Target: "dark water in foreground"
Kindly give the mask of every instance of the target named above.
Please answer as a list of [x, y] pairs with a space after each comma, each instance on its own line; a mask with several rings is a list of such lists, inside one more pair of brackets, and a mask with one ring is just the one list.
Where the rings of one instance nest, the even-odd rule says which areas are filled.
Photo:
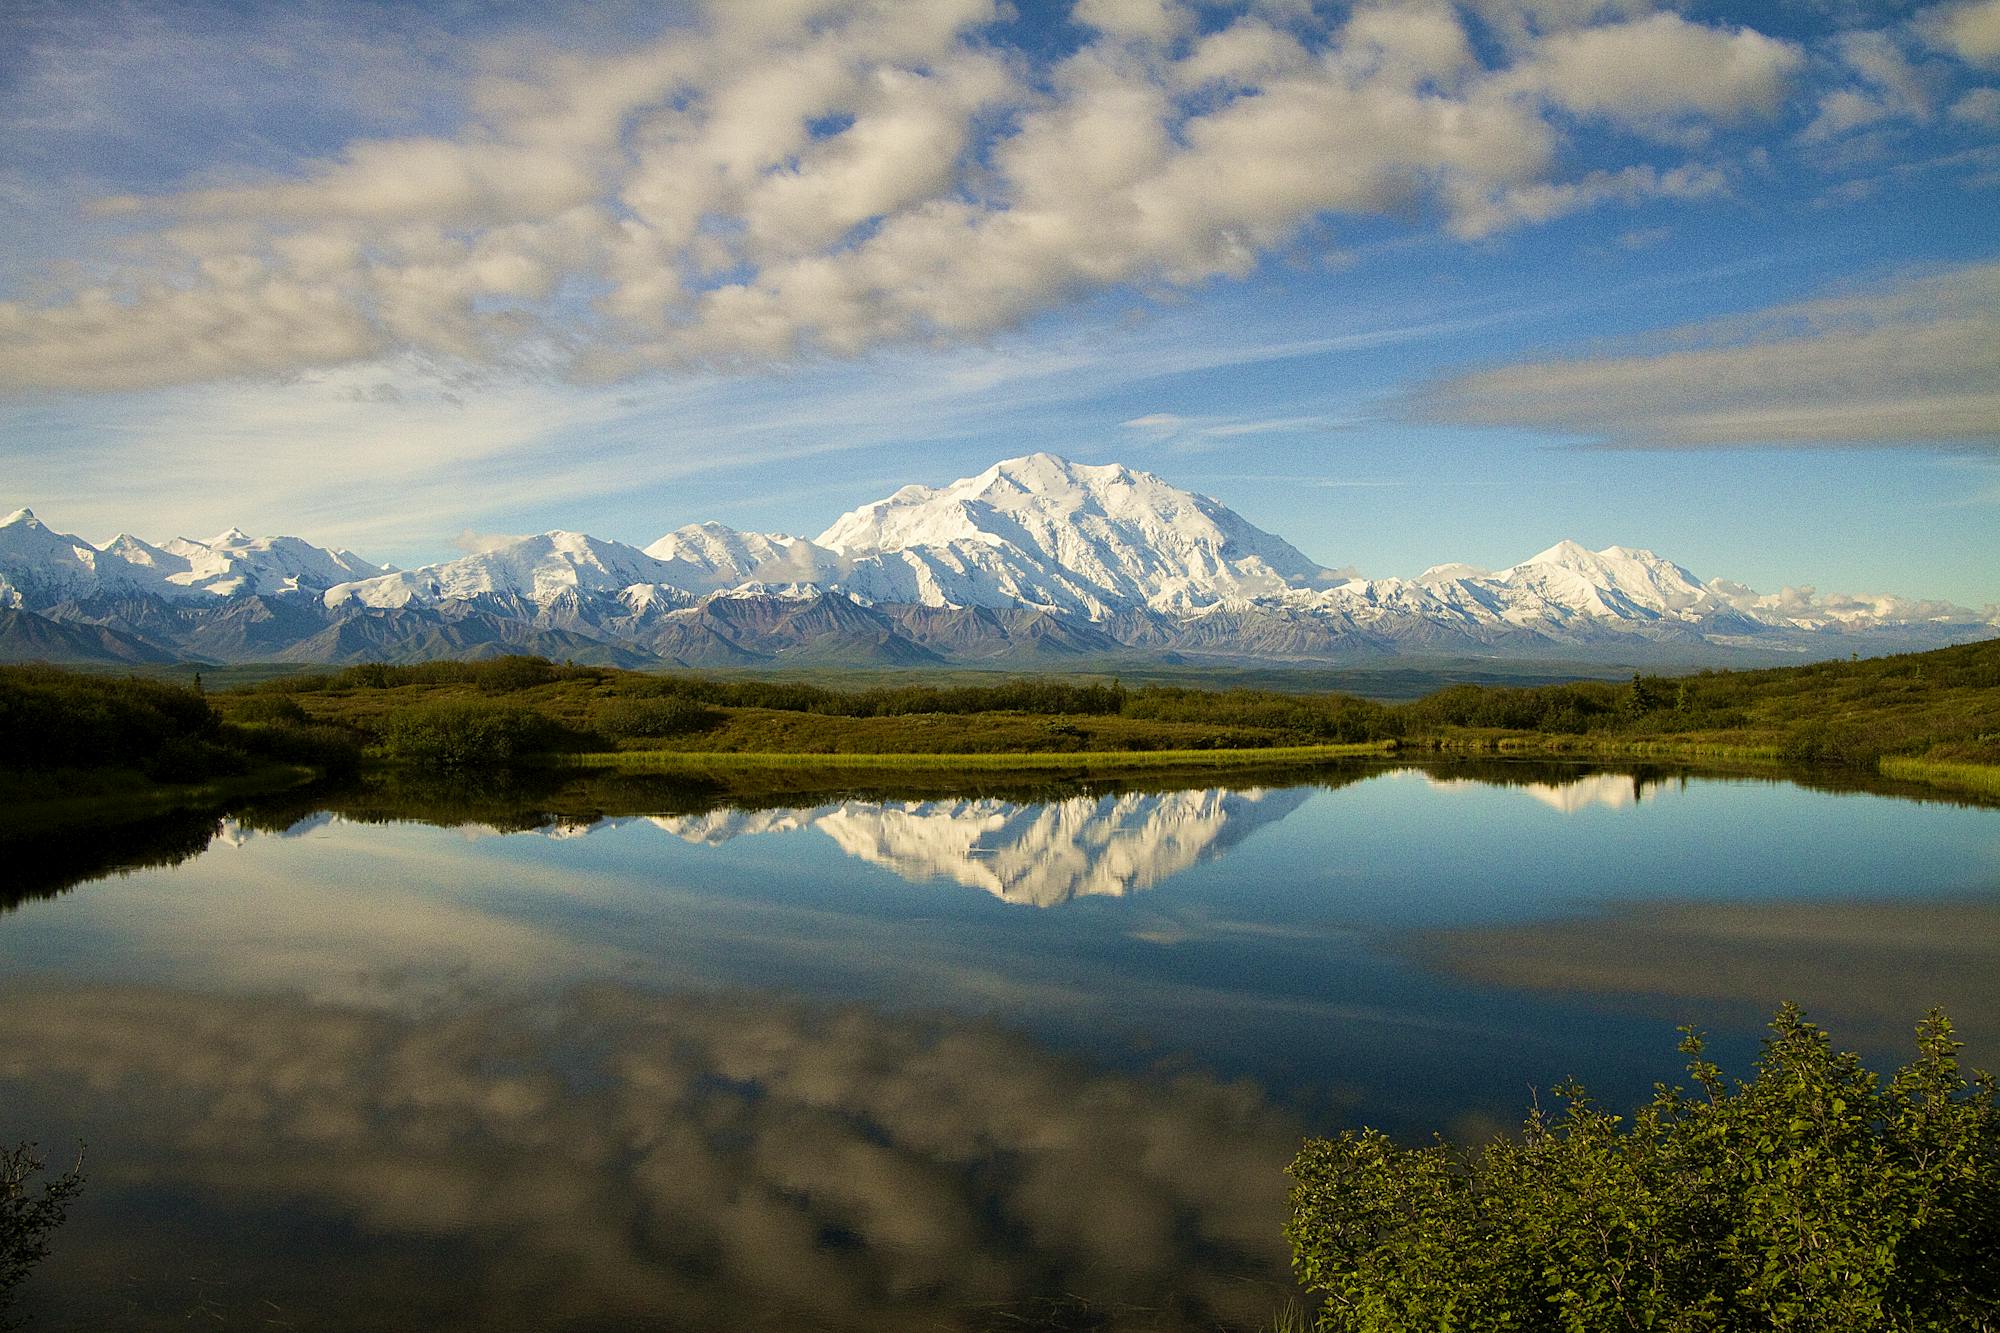
[[1674, 1024], [1708, 1025], [1726, 1062], [1743, 1069], [1769, 1010], [1790, 997], [1884, 1068], [1925, 1004], [1945, 1002], [1985, 1063], [2000, 1052], [2000, 811], [1771, 783], [1491, 766], [1473, 773], [1355, 770], [1292, 785], [953, 798], [809, 798], [733, 808], [688, 790], [620, 791], [616, 807], [676, 813], [559, 821], [516, 833], [456, 820], [481, 801], [392, 806], [443, 823], [373, 822], [392, 807], [365, 799], [158, 834], [161, 864], [59, 890], [62, 880], [148, 854], [89, 842], [41, 850], [39, 889], [0, 918], [0, 1138], [88, 1143], [87, 1190], [21, 1303], [33, 1327], [895, 1329], [1256, 1327], [1286, 1300], [1282, 1170], [1303, 1134], [1368, 1123], [1406, 1134], [1491, 1132], [1517, 1120], [1530, 1090], [1576, 1074], [1607, 1100], [1630, 1103], [1676, 1069]]

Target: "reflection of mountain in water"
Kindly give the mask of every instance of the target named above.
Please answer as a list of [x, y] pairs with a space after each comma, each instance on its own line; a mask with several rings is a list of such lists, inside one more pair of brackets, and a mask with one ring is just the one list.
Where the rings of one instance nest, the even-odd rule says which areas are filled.
[[[1544, 805], [1565, 814], [1574, 814], [1589, 808], [1626, 809], [1678, 789], [1642, 774], [1618, 773], [1593, 773], [1562, 782], [1530, 782], [1509, 784]], [[1489, 789], [1498, 784], [1482, 779], [1466, 778], [1432, 778], [1429, 785], [1442, 790]]]
[[691, 844], [707, 846], [718, 846], [739, 837], [776, 832], [787, 832], [810, 826], [820, 816], [838, 807], [833, 804], [809, 808], [747, 809], [720, 808], [693, 815], [650, 817], [649, 823]]
[[[542, 814], [503, 821], [468, 819], [448, 808], [435, 823], [495, 835], [529, 831], [562, 841], [642, 821], [692, 845], [714, 847], [741, 837], [815, 829], [848, 853], [915, 883], [943, 880], [984, 890], [1005, 901], [1047, 907], [1089, 896], [1119, 896], [1149, 888], [1233, 847], [1252, 832], [1292, 813], [1315, 787], [1086, 792], [1042, 800], [982, 796], [923, 800], [838, 800], [791, 807], [752, 809], [718, 806], [675, 815]], [[350, 807], [299, 806], [226, 817], [196, 815], [73, 836], [36, 838], [0, 846], [25, 879], [13, 892], [0, 892], [0, 911], [25, 896], [56, 893], [80, 881], [122, 869], [182, 861], [215, 846], [241, 847], [258, 838], [305, 838], [339, 824], [385, 822], [409, 813], [383, 814], [364, 800]]]
[[1658, 783], [1648, 783], [1642, 776], [1616, 773], [1600, 773], [1562, 784], [1531, 784], [1525, 789], [1535, 800], [1567, 815], [1593, 806], [1614, 809], [1631, 807], [1675, 789]]
[[912, 883], [941, 879], [984, 890], [1005, 901], [1049, 908], [1085, 896], [1118, 896], [1149, 888], [1236, 845], [1252, 831], [1285, 817], [1305, 801], [1310, 789], [1215, 789], [1085, 796], [1028, 805], [992, 799], [885, 803], [849, 801], [809, 809], [710, 812], [704, 815], [653, 819], [651, 823], [691, 843], [714, 845], [738, 836], [811, 828], [829, 837], [847, 854], [887, 869]]

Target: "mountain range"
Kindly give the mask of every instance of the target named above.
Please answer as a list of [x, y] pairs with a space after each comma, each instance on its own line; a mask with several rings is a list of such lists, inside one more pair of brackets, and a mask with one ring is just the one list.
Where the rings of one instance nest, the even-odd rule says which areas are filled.
[[356, 663], [523, 653], [616, 665], [927, 664], [1061, 665], [1139, 660], [1211, 664], [1347, 664], [1417, 656], [1690, 665], [1923, 649], [1995, 635], [2000, 611], [1894, 597], [1822, 597], [1805, 588], [1764, 594], [1725, 579], [1704, 580], [1649, 550], [1560, 543], [1503, 570], [1439, 564], [1413, 579], [1371, 578], [1327, 568], [1213, 500], [1120, 465], [1084, 466], [1042, 452], [1008, 460], [944, 487], [910, 486], [844, 515], [814, 539], [691, 523], [641, 548], [566, 530], [516, 538], [449, 562], [400, 571], [293, 537], [252, 537], [235, 528], [210, 539], [150, 543], [125, 533], [100, 546], [50, 528], [24, 507], [0, 522], [0, 660]]

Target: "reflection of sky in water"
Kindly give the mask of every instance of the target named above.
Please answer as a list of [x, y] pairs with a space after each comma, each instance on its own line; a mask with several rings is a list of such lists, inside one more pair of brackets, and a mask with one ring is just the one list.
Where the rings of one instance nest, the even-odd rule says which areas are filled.
[[[1407, 928], [1552, 928], [1621, 902], [1738, 903], [1990, 895], [2000, 880], [1996, 813], [1744, 781], [1635, 786], [1626, 776], [1496, 787], [1403, 771], [1339, 787], [1081, 796], [1055, 803], [838, 801], [789, 809], [617, 820], [523, 834], [312, 818], [280, 836], [232, 833], [193, 862], [98, 882], [0, 918], [0, 1097], [52, 1144], [83, 1133], [103, 1143], [106, 1193], [127, 1203], [220, 1189], [230, 1216], [313, 1207], [395, 1298], [379, 1237], [421, 1237], [439, 1262], [572, 1274], [551, 1289], [699, 1303], [784, 1285], [746, 1255], [853, 1250], [789, 1275], [854, 1316], [844, 1327], [890, 1327], [912, 1308], [886, 1300], [962, 1245], [985, 1254], [950, 1300], [1017, 1299], [1024, 1272], [1103, 1268], [1082, 1215], [1099, 1209], [1134, 1237], [1154, 1237], [1163, 1217], [1228, 1210], [1229, 1189], [1189, 1202], [1094, 1140], [1064, 1137], [1084, 1096], [1117, 1144], [1158, 1132], [1190, 1163], [1283, 1139], [1275, 1098], [1321, 1129], [1362, 1120], [1408, 1132], [1516, 1116], [1528, 1090], [1576, 1073], [1610, 1102], [1631, 1101], [1672, 1067], [1675, 1022], [1715, 1024], [1724, 1058], [1743, 1058], [1755, 1023], [1696, 999], [1612, 1009], [1586, 995], [1519, 990], [1413, 966], [1386, 947]], [[1238, 1216], [1220, 1269], [1181, 1256], [1191, 1305], [1217, 1309], [1224, 1272], [1266, 1271]], [[992, 1161], [910, 1139], [925, 1096], [990, 1119], [966, 1128]], [[966, 1200], [980, 1189], [1009, 1200], [1008, 1249]], [[352, 1179], [291, 1155], [370, 1145]], [[748, 1145], [800, 1134], [818, 1178]], [[662, 1234], [656, 1215], [715, 1196], [741, 1208], [690, 1212]], [[1075, 1175], [1077, 1219], [1040, 1213]], [[1094, 1153], [1112, 1176], [1087, 1184], [1075, 1164]], [[1160, 1068], [1195, 1080], [1161, 1092]], [[983, 1178], [1003, 1157], [1022, 1178]]]
[[[313, 819], [282, 837], [245, 835], [185, 865], [97, 883], [0, 920], [0, 967], [75, 977], [294, 994], [332, 1002], [409, 1007], [475, 997], [532, 995], [603, 978], [674, 989], [755, 988], [896, 1007], [986, 1014], [1129, 1064], [1131, 1049], [1184, 1051], [1202, 1064], [1286, 1086], [1348, 1086], [1354, 1071], [1323, 1058], [1328, 1044], [1397, 1067], [1401, 1088], [1374, 1108], [1383, 1116], [1439, 1113], [1481, 1076], [1479, 1048], [1519, 1034], [1551, 1064], [1575, 1058], [1573, 1005], [1557, 1020], [1544, 999], [1468, 992], [1410, 970], [1375, 947], [1382, 931], [1552, 920], [1629, 899], [1725, 900], [1933, 896], [1991, 889], [2000, 879], [1994, 812], [1748, 782], [1692, 781], [1631, 796], [1631, 778], [1593, 774], [1577, 785], [1488, 786], [1400, 771], [1338, 788], [1080, 796], [1058, 803], [848, 801], [777, 811], [731, 811], [520, 834]], [[1408, 1042], [1441, 1061], [1429, 1071], [1397, 1042]]]

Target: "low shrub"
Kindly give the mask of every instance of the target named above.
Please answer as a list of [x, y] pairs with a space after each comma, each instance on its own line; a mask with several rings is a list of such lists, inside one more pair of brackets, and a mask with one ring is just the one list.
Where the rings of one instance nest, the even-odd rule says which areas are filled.
[[284, 694], [253, 694], [230, 700], [227, 714], [231, 721], [249, 724], [278, 724], [305, 725], [309, 720], [308, 715], [296, 699]]
[[511, 693], [551, 683], [561, 677], [563, 669], [542, 658], [522, 655], [509, 655], [483, 662], [466, 664], [471, 681], [483, 692], [490, 694]]
[[36, 1180], [44, 1165], [33, 1144], [20, 1144], [0, 1149], [0, 1327], [14, 1326], [3, 1317], [19, 1285], [25, 1280], [34, 1266], [49, 1254], [49, 1237], [64, 1222], [69, 1205], [82, 1190], [81, 1158], [66, 1171]]
[[1407, 1149], [1368, 1129], [1308, 1142], [1293, 1164], [1292, 1218], [1287, 1229], [1299, 1278], [1322, 1296], [1321, 1333], [1399, 1333], [1410, 1329], [1496, 1330], [1994, 1330], [2000, 1319], [2000, 1117], [1991, 1076], [1961, 1077], [1950, 1023], [1935, 1010], [1918, 1029], [1918, 1058], [1883, 1084], [1789, 1004], [1776, 1016], [1752, 1081], [1727, 1084], [1691, 1029], [1682, 1045], [1698, 1095], [1665, 1086], [1630, 1119], [1600, 1111], [1576, 1084], [1559, 1087], [1560, 1114], [1531, 1114], [1522, 1136], [1467, 1153], [1443, 1144]]
[[470, 699], [447, 699], [390, 712], [383, 724], [378, 738], [384, 753], [392, 759], [428, 768], [457, 770], [504, 766], [544, 745], [546, 728], [541, 718], [525, 708]]
[[591, 723], [595, 729], [612, 738], [659, 738], [686, 734], [711, 728], [720, 720], [720, 715], [690, 698], [668, 695], [660, 696], [615, 698], [600, 702], [591, 710]]
[[169, 784], [197, 783], [215, 777], [245, 773], [250, 767], [247, 755], [218, 739], [201, 736], [170, 736], [161, 740], [139, 765], [141, 773], [156, 783]]
[[1875, 733], [1871, 728], [1853, 724], [1812, 722], [1798, 728], [1786, 737], [1780, 748], [1780, 757], [1788, 762], [1844, 766], [1874, 770], [1884, 754], [1892, 748], [1893, 742]]
[[278, 721], [251, 725], [229, 724], [223, 729], [228, 743], [248, 754], [272, 761], [318, 768], [331, 775], [347, 775], [359, 770], [363, 754], [361, 737], [347, 728], [323, 723]]

